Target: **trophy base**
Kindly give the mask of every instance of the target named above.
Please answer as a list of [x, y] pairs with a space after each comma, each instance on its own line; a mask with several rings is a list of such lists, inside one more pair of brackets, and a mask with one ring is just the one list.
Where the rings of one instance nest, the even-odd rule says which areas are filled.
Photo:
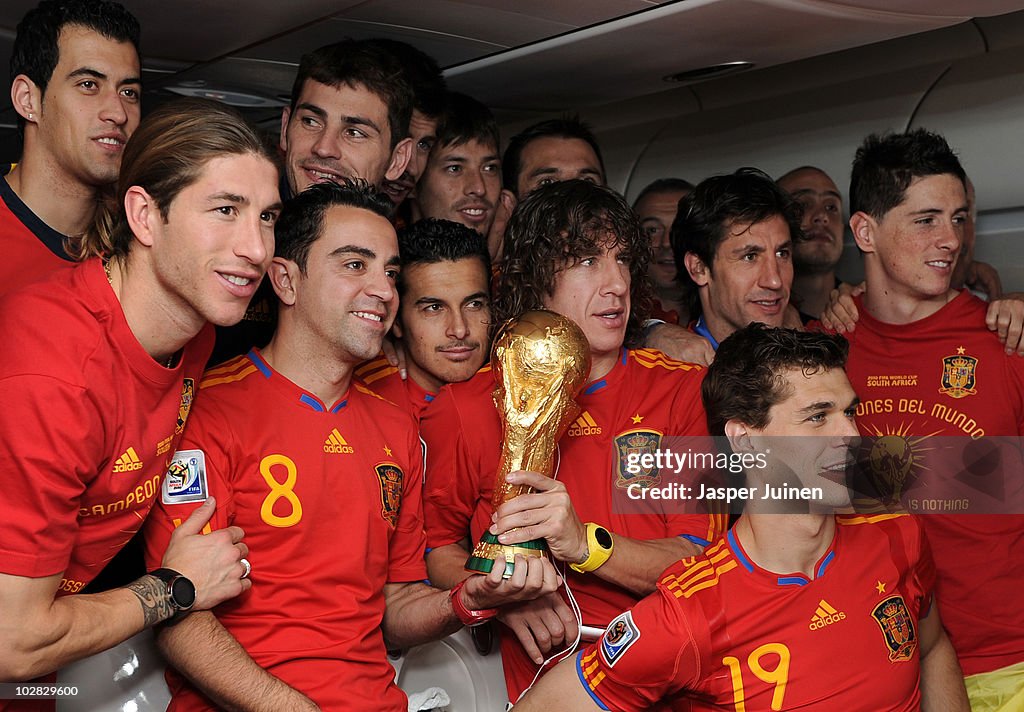
[[504, 579], [510, 578], [514, 569], [514, 560], [516, 555], [527, 557], [547, 557], [547, 545], [543, 539], [537, 539], [512, 545], [506, 545], [499, 542], [497, 537], [486, 531], [465, 564], [465, 570], [487, 574], [491, 572], [496, 561], [504, 561], [504, 571], [502, 575]]

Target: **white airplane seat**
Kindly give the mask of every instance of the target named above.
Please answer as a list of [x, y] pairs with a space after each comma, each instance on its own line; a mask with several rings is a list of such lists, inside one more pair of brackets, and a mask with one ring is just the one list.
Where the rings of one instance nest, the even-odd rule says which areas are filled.
[[57, 704], [57, 712], [164, 712], [171, 699], [164, 677], [164, 661], [158, 650], [151, 630], [146, 630], [111, 649], [71, 664], [58, 672], [58, 684], [77, 687], [77, 696], [60, 699]]
[[442, 640], [414, 647], [404, 652], [400, 658], [391, 660], [396, 672], [396, 683], [409, 695], [434, 687], [443, 688], [452, 702], [443, 709], [449, 712], [484, 712], [505, 710], [508, 700], [496, 636], [492, 651], [485, 656], [476, 651], [469, 629], [463, 629]]
[[[156, 647], [152, 632], [147, 630], [105, 652], [86, 658], [62, 669], [58, 674], [58, 684], [77, 687], [78, 695], [58, 701], [57, 712], [164, 712], [171, 699], [164, 677], [164, 662]], [[463, 629], [445, 639], [412, 648], [392, 663], [396, 670], [396, 681], [408, 695], [434, 687], [443, 688], [452, 702], [443, 709], [449, 712], [480, 712], [506, 709], [507, 695], [496, 637], [491, 653], [485, 656], [477, 652], [469, 630]]]

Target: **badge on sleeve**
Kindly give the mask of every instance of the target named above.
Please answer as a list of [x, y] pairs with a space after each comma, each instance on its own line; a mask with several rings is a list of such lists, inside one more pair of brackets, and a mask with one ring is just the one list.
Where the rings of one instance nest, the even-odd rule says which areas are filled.
[[639, 640], [641, 633], [633, 621], [630, 610], [621, 614], [610, 622], [601, 641], [601, 648], [602, 656], [609, 667], [613, 667], [631, 646]]
[[162, 484], [162, 503], [168, 505], [206, 501], [208, 494], [205, 455], [202, 450], [185, 450], [175, 452]]

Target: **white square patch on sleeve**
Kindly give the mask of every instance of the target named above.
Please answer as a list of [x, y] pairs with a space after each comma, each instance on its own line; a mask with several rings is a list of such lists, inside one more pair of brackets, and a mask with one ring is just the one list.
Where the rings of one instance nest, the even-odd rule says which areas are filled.
[[175, 452], [163, 481], [161, 498], [163, 503], [168, 505], [206, 501], [208, 496], [206, 468], [204, 451], [199, 450], [186, 450]]

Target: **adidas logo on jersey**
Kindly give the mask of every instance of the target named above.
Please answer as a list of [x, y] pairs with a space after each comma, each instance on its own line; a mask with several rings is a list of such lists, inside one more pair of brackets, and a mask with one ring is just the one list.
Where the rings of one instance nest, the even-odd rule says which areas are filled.
[[332, 454], [349, 454], [354, 453], [354, 449], [346, 442], [337, 429], [333, 429], [329, 436], [324, 442], [323, 449], [325, 453]]
[[809, 626], [809, 630], [817, 630], [846, 619], [846, 613], [837, 611], [822, 598], [814, 614], [811, 619]]
[[129, 447], [116, 461], [113, 468], [113, 473], [121, 473], [139, 470], [144, 466], [133, 447]]
[[588, 411], [584, 411], [569, 428], [568, 435], [572, 437], [577, 437], [593, 435], [600, 435], [602, 431], [601, 427], [596, 423]]

